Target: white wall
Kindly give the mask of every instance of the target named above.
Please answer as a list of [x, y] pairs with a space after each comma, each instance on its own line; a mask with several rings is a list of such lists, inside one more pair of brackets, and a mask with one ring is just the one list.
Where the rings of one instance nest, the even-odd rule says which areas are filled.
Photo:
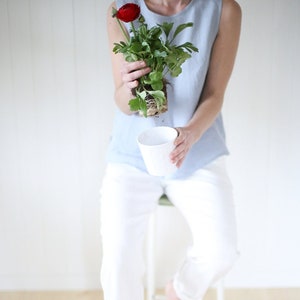
[[300, 110], [300, 58], [300, 21], [299, 16], [300, 2], [296, 0], [282, 1], [278, 0], [250, 1], [240, 1], [244, 11], [241, 43], [235, 71], [228, 92], [224, 111], [228, 134], [228, 142], [231, 149], [230, 169], [235, 186], [238, 212], [241, 258], [234, 271], [228, 279], [231, 285], [280, 286], [300, 286], [300, 262], [298, 258], [300, 247], [299, 222], [300, 206], [300, 189], [299, 185], [300, 173], [300, 120], [298, 114]]
[[56, 288], [95, 287], [99, 285], [99, 271], [101, 254], [99, 237], [98, 192], [104, 165], [104, 150], [108, 142], [113, 107], [111, 99], [112, 87], [110, 76], [110, 66], [106, 44], [105, 13], [108, 1], [34, 0], [0, 0], [0, 134], [1, 138], [0, 161], [0, 288], [6, 289]]
[[[112, 102], [113, 91], [108, 50], [106, 44], [105, 15], [109, 0], [0, 0], [0, 256], [0, 289], [65, 289], [98, 288], [101, 259], [101, 244], [99, 234], [99, 190], [103, 174], [105, 149], [108, 143], [114, 106]], [[224, 114], [231, 155], [227, 164], [235, 186], [241, 257], [227, 278], [226, 284], [234, 287], [300, 286], [300, 261], [297, 256], [300, 249], [299, 193], [300, 163], [300, 122], [298, 115], [300, 104], [299, 72], [300, 68], [300, 20], [298, 16], [300, 5], [299, 0], [239, 0], [243, 10], [243, 29], [236, 67], [228, 89], [224, 109]], [[176, 211], [161, 209], [159, 213], [158, 242], [164, 239], [167, 232], [174, 240], [160, 245], [157, 260], [160, 266], [158, 280], [161, 285], [169, 276], [181, 257], [183, 248], [178, 245], [188, 242], [188, 233]]]

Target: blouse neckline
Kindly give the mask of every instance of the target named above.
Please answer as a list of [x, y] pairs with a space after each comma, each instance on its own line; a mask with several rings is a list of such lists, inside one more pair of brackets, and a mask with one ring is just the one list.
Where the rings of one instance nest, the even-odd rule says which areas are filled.
[[171, 15], [162, 15], [151, 10], [147, 5], [144, 0], [142, 0], [141, 3], [144, 9], [149, 13], [157, 17], [165, 19], [169, 19], [175, 17], [177, 17], [183, 15], [189, 10], [192, 5], [194, 0], [192, 0], [179, 12], [175, 14]]

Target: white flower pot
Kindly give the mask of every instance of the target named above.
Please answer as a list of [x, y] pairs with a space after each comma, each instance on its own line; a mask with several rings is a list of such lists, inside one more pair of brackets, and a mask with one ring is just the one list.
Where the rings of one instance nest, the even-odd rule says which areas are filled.
[[158, 127], [154, 127], [143, 132], [139, 135], [137, 141], [143, 158], [149, 174], [156, 176], [165, 176], [174, 173], [177, 169], [176, 165], [171, 163], [169, 156], [174, 148], [174, 141], [178, 135], [177, 131], [173, 128], [165, 126]]

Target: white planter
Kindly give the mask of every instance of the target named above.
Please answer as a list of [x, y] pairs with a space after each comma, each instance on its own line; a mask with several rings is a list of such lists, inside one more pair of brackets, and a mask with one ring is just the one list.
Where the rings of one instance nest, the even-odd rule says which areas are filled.
[[171, 163], [169, 156], [173, 149], [175, 148], [174, 143], [178, 133], [174, 128], [163, 126], [158, 127], [154, 127], [143, 132], [139, 135], [137, 141], [143, 157], [146, 166], [149, 174], [156, 176], [164, 176], [169, 175], [175, 172], [177, 168], [174, 164]]

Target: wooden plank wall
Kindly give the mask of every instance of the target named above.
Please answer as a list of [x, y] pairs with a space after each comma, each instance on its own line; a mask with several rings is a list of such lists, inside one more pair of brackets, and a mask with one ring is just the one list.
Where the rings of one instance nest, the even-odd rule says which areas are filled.
[[76, 0], [0, 0], [0, 7], [0, 134], [1, 138], [0, 157], [1, 194], [0, 213], [1, 224], [0, 271], [0, 288], [22, 288], [25, 280], [27, 287], [49, 287], [54, 286], [64, 288], [72, 281], [81, 286], [89, 285], [90, 277], [94, 278], [93, 286], [97, 286], [101, 253], [99, 241], [98, 192], [104, 164], [104, 151], [109, 139], [109, 126], [113, 108], [110, 93], [112, 89], [105, 31], [105, 18], [107, 2], [91, 0], [80, 1]]

